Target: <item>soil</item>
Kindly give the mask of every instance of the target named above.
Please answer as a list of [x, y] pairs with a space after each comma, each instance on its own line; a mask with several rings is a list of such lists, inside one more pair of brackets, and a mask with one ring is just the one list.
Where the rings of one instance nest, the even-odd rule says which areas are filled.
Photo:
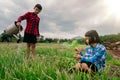
[[120, 59], [120, 50], [109, 50], [109, 51], [113, 56], [115, 58]]
[[112, 65], [114, 66], [111, 66], [110, 70], [110, 74], [111, 76], [114, 75], [118, 77], [120, 77], [120, 66]]
[[[110, 71], [110, 75], [114, 75], [113, 74], [118, 77], [120, 77], [120, 66], [114, 65], [112, 67], [111, 65]], [[120, 59], [120, 50], [109, 50], [109, 51], [113, 56], [113, 58], [118, 59]]]

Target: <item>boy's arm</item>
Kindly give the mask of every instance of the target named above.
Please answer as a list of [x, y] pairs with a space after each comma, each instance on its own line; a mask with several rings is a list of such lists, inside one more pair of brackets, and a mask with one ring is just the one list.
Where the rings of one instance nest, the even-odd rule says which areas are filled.
[[[40, 37], [39, 28], [39, 22], [38, 25], [37, 29], [38, 31], [37, 32], [39, 33], [36, 35]], [[39, 21], [40, 23], [40, 20]]]
[[37, 30], [38, 34], [37, 35], [37, 41], [40, 41], [40, 37], [39, 28], [39, 24], [40, 20], [39, 20], [38, 24], [37, 27], [38, 25]]
[[26, 13], [18, 18], [17, 22], [21, 22], [21, 21], [29, 18], [29, 12]]

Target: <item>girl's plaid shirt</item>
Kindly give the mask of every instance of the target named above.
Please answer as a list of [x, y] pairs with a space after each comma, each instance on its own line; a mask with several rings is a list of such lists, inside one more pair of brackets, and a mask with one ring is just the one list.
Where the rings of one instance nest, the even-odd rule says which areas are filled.
[[98, 43], [95, 47], [88, 46], [86, 49], [86, 51], [85, 55], [83, 55], [80, 61], [80, 62], [83, 61], [92, 62], [90, 63], [95, 64], [98, 70], [103, 68], [104, 67], [105, 67], [106, 51], [106, 48], [101, 44]]
[[28, 12], [18, 18], [17, 22], [21, 22], [21, 21], [26, 19], [27, 25], [26, 26], [25, 33], [32, 34], [37, 36], [41, 35], [39, 33], [39, 24], [40, 18], [37, 16], [38, 15], [33, 12]]

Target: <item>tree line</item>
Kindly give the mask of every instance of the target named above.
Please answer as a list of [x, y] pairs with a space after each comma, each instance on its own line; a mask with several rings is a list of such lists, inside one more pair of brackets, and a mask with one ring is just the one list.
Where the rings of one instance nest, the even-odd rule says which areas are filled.
[[[43, 38], [45, 37], [41, 35], [40, 41], [38, 42], [43, 43], [58, 43], [70, 41], [70, 39], [65, 39], [51, 38]], [[12, 35], [8, 35], [4, 33], [3, 33], [1, 34], [0, 35], [0, 42], [17, 42], [18, 40], [14, 37]], [[20, 39], [21, 41], [19, 42], [22, 42], [23, 38], [22, 35]]]
[[[112, 34], [101, 36], [100, 37], [102, 43], [107, 42], [112, 42], [110, 43], [120, 41], [120, 33], [117, 34]], [[81, 38], [83, 39], [78, 39], [78, 43], [83, 44], [85, 43], [85, 38]]]
[[[76, 39], [61, 39], [53, 38], [55, 39], [51, 38], [45, 38], [42, 36], [40, 41], [38, 42], [43, 43], [58, 43], [69, 42], [69, 43], [73, 41], [74, 40], [76, 40]], [[100, 36], [101, 41], [104, 42], [115, 42], [120, 41], [120, 33], [116, 34], [112, 34], [108, 35]], [[17, 41], [15, 37], [4, 34], [0, 34], [0, 42], [16, 42]], [[77, 39], [77, 41], [77, 42], [81, 44], [85, 44], [85, 38], [79, 38], [81, 39]], [[23, 38], [24, 37], [21, 37], [21, 42]]]

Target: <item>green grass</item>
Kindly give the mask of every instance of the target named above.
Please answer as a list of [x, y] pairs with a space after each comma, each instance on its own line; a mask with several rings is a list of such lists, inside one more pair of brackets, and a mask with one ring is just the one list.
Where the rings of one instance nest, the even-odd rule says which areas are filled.
[[[107, 59], [106, 66], [104, 70], [102, 75], [100, 76], [97, 74], [92, 77], [91, 78], [90, 74], [85, 74], [80, 72], [71, 74], [68, 73], [68, 70], [75, 65], [76, 61], [75, 59], [74, 61], [73, 55], [75, 54], [74, 50], [75, 49], [71, 47], [67, 47], [62, 44], [37, 44], [36, 50], [37, 52], [37, 57], [36, 59], [32, 59], [32, 55], [30, 60], [27, 60], [25, 56], [26, 54], [25, 44], [21, 43], [22, 44], [10, 43], [11, 44], [4, 43], [0, 43], [0, 80], [92, 80], [108, 80], [106, 79], [110, 78], [110, 80], [119, 80], [120, 78], [116, 75], [119, 71], [120, 73], [120, 69], [119, 69], [111, 74], [111, 66], [115, 66], [120, 67], [120, 60], [113, 59], [113, 58], [108, 52], [107, 57]], [[82, 47], [86, 45], [81, 45], [78, 47]]]

